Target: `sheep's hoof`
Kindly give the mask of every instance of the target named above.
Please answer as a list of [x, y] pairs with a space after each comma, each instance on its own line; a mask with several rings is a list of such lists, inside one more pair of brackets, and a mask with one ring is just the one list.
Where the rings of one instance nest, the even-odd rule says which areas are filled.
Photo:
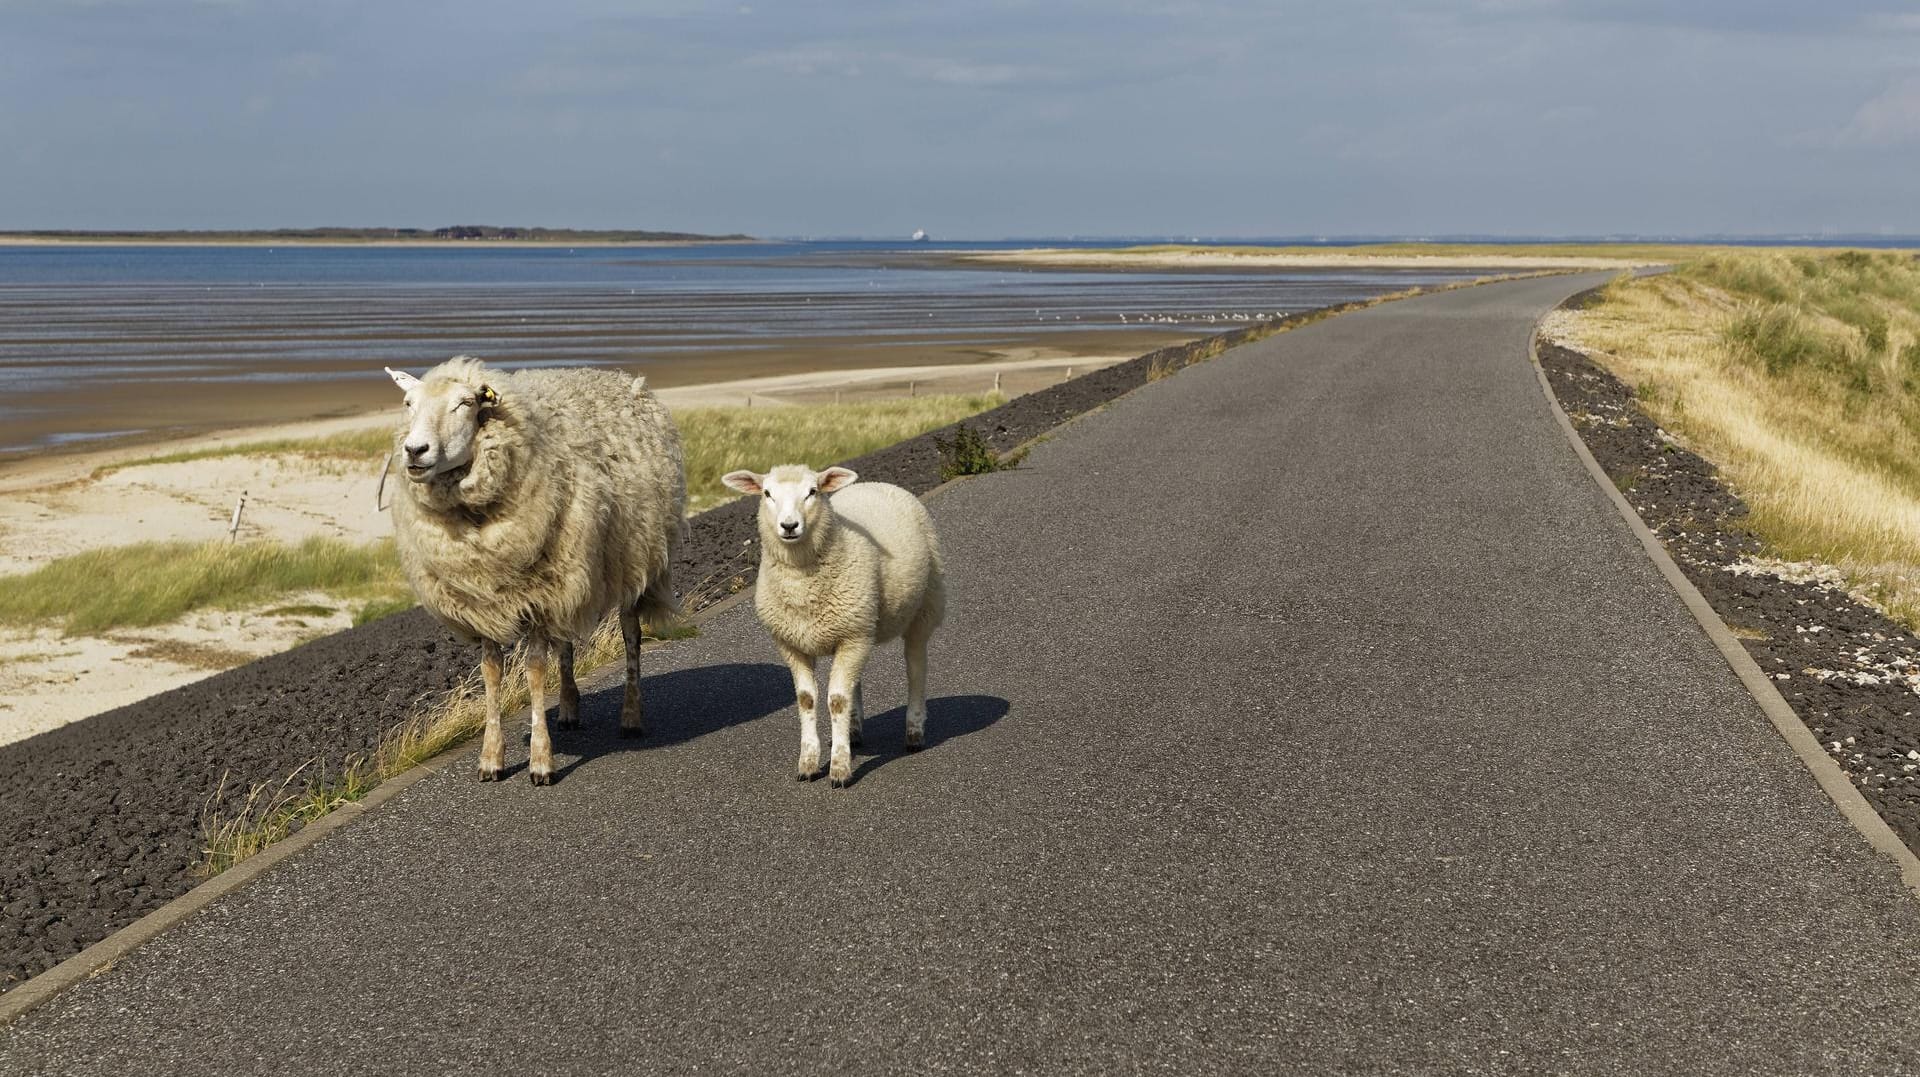
[[852, 768], [850, 759], [835, 759], [830, 769], [829, 775], [830, 785], [834, 788], [843, 788], [850, 784], [852, 776]]
[[859, 731], [851, 731], [849, 739], [850, 748], [864, 748], [864, 741], [863, 737]]
[[925, 746], [924, 735], [910, 735], [905, 739], [904, 746], [907, 751], [916, 752], [923, 750]]
[[851, 774], [844, 776], [829, 776], [830, 787], [836, 789], [842, 789], [847, 787], [851, 782]]
[[796, 769], [796, 779], [803, 782], [812, 780], [818, 776], [820, 767], [818, 754], [816, 750], [803, 753], [799, 758]]
[[531, 784], [535, 786], [550, 786], [553, 782], [554, 778], [552, 772], [543, 772], [529, 770], [529, 777]]
[[580, 728], [581, 722], [577, 715], [561, 715], [556, 717], [552, 724], [553, 728], [567, 730]]
[[646, 734], [646, 728], [642, 725], [636, 725], [632, 726], [624, 725], [620, 727], [620, 736], [629, 739], [636, 739], [643, 738]]
[[479, 766], [476, 772], [479, 781], [484, 782], [498, 781], [503, 777], [504, 767], [493, 767]]

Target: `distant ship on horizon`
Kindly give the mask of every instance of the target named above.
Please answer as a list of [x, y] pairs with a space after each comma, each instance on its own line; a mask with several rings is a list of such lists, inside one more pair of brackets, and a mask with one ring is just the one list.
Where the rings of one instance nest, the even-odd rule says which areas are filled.
[[911, 236], [912, 242], [929, 242], [930, 238], [927, 232], [923, 229], [916, 229]]

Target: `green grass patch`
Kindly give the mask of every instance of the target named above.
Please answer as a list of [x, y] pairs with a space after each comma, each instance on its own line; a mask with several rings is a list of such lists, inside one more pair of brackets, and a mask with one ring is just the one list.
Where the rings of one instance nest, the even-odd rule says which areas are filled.
[[329, 617], [336, 611], [334, 607], [315, 604], [291, 604], [262, 611], [262, 616], [285, 617]]
[[69, 635], [166, 623], [202, 608], [236, 608], [267, 603], [282, 595], [316, 591], [366, 599], [406, 593], [392, 540], [363, 545], [316, 537], [298, 544], [149, 542], [86, 552], [57, 560], [28, 573], [0, 577], [0, 621], [11, 623], [59, 622]]
[[1003, 398], [997, 394], [927, 396], [882, 401], [783, 407], [709, 407], [685, 409], [675, 413], [685, 452], [690, 514], [738, 497], [719, 483], [720, 475], [743, 467], [762, 472], [777, 464], [801, 462], [817, 468], [879, 449], [999, 405]]
[[356, 627], [411, 609], [417, 604], [410, 592], [380, 596], [361, 604], [354, 612], [352, 624]]

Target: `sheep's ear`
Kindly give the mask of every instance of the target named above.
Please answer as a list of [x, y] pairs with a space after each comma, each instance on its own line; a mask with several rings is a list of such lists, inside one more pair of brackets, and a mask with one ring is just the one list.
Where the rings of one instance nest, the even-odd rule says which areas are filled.
[[396, 370], [392, 368], [384, 368], [386, 372], [396, 384], [405, 392], [412, 392], [419, 384], [419, 379], [404, 371]]
[[824, 494], [832, 493], [852, 484], [858, 480], [858, 473], [843, 467], [831, 467], [818, 474], [817, 491]]
[[722, 476], [721, 482], [729, 488], [745, 494], [758, 494], [764, 491], [764, 477], [749, 470], [736, 470]]
[[476, 394], [476, 400], [481, 408], [498, 406], [500, 398], [496, 391], [489, 385], [482, 384]]

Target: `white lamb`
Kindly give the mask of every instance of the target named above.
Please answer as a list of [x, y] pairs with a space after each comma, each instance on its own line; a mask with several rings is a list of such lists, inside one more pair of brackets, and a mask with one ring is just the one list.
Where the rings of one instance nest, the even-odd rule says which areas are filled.
[[561, 683], [558, 727], [578, 725], [579, 692], [574, 680], [573, 647], [617, 607], [626, 647], [626, 687], [620, 722], [623, 735], [644, 734], [639, 685], [640, 620], [657, 625], [677, 614], [669, 573], [683, 525], [685, 481], [678, 433], [667, 411], [639, 379], [615, 371], [590, 369], [499, 371], [461, 355], [417, 378], [389, 368], [388, 373], [405, 393], [409, 422], [400, 440], [408, 482], [393, 504], [397, 546], [404, 569], [422, 605], [458, 634], [481, 640], [487, 715], [477, 774], [485, 782], [502, 776], [503, 742], [498, 698], [503, 647], [523, 639], [531, 700], [530, 781], [550, 785], [554, 772], [544, 695], [549, 650], [558, 644]]
[[901, 487], [873, 482], [855, 486], [857, 474], [836, 466], [817, 473], [802, 465], [783, 465], [764, 475], [745, 470], [731, 472], [721, 479], [730, 489], [761, 496], [758, 518], [762, 549], [755, 605], [791, 670], [802, 729], [797, 775], [803, 781], [818, 775], [820, 748], [816, 725], [815, 660], [831, 655], [828, 702], [832, 726], [830, 781], [838, 789], [852, 780], [851, 746], [858, 741], [865, 710], [859, 681], [874, 645], [904, 637], [909, 693], [905, 745], [916, 750], [925, 744], [927, 644], [944, 615], [945, 595], [941, 555], [932, 518], [918, 499]]

